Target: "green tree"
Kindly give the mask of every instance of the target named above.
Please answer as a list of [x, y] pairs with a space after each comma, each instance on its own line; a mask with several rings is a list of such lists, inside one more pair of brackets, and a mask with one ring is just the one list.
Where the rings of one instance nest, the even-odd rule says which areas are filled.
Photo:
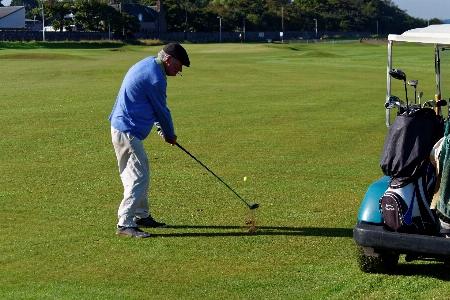
[[[292, 26], [293, 15], [295, 15], [294, 10], [293, 3], [288, 0], [266, 0], [264, 7], [266, 10], [263, 16], [264, 23], [267, 30], [272, 31], [283, 31], [300, 30]], [[304, 11], [307, 12], [307, 10]]]
[[140, 30], [140, 25], [138, 19], [134, 16], [127, 13], [122, 12], [120, 15], [120, 21], [119, 25], [120, 29], [118, 32], [122, 32], [121, 33], [124, 38], [134, 38], [134, 34]]
[[33, 19], [34, 17], [33, 13], [32, 12], [33, 9], [38, 7], [39, 5], [39, 4], [38, 0], [12, 0], [10, 4], [10, 6], [24, 6], [25, 8], [25, 17], [29, 19]]
[[190, 29], [187, 21], [188, 17], [188, 12], [194, 5], [194, 0], [191, 2], [188, 0], [165, 0], [164, 5], [165, 17], [167, 22], [168, 30], [173, 32], [175, 31], [179, 32], [180, 31], [186, 31], [186, 28]]
[[[180, 31], [184, 31], [185, 35], [185, 41], [188, 37], [188, 32], [190, 31], [194, 31], [195, 29], [194, 28], [189, 26], [189, 16], [193, 10], [197, 8], [202, 6], [202, 2], [199, 0], [174, 0], [172, 4], [176, 7], [172, 7], [173, 11], [177, 13], [180, 17], [184, 14], [183, 19], [184, 20], [183, 24], [179, 24], [181, 25], [179, 29]], [[185, 28], [181, 28], [182, 25]]]
[[[164, 0], [168, 31], [195, 31], [210, 32], [219, 30], [219, 21], [217, 17], [221, 17], [223, 31], [242, 31], [244, 17], [247, 31], [281, 31], [284, 27], [284, 31], [314, 31], [316, 18], [319, 32], [338, 31], [363, 31], [375, 33], [378, 25], [379, 32], [402, 32], [413, 27], [427, 26], [423, 20], [410, 17], [390, 0], [258, 0]], [[155, 5], [157, 0], [141, 0], [141, 3], [148, 5]]]
[[74, 4], [72, 0], [46, 0], [44, 3], [44, 9], [50, 19], [52, 19], [52, 26], [57, 32], [58, 30], [61, 32], [65, 29], [69, 31], [71, 30], [71, 25], [73, 25], [73, 19], [66, 15], [73, 14], [74, 10]]
[[137, 18], [124, 12], [120, 12], [106, 2], [101, 0], [79, 0], [75, 2], [75, 23], [82, 25], [88, 31], [106, 31], [110, 30], [122, 38], [131, 37], [139, 30], [140, 26], [139, 22]]
[[106, 3], [99, 0], [79, 0], [74, 2], [75, 14], [75, 22], [83, 26], [86, 31], [99, 31], [103, 28], [105, 20], [102, 16], [104, 15], [103, 9], [104, 11], [108, 6]]
[[[43, 9], [42, 11], [43, 4], [43, 0], [40, 0], [37, 6], [31, 9], [31, 11], [29, 12], [32, 17], [29, 19], [34, 19], [42, 21], [42, 17]], [[45, 14], [45, 8], [44, 10], [44, 16]], [[26, 13], [27, 15], [27, 12]]]

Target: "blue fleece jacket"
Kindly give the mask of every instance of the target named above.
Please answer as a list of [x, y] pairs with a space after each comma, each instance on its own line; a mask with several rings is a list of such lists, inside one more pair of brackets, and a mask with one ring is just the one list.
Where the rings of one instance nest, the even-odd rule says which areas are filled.
[[173, 138], [175, 135], [171, 114], [166, 104], [166, 97], [167, 81], [163, 69], [158, 64], [155, 57], [151, 56], [140, 61], [131, 67], [124, 78], [109, 119], [113, 127], [122, 132], [131, 134], [141, 140], [145, 139], [149, 134], [154, 123], [159, 122], [166, 138]]

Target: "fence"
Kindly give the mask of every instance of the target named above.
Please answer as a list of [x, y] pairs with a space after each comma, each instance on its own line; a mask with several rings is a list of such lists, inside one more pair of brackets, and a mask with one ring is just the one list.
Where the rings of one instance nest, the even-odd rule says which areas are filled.
[[[311, 42], [328, 42], [332, 40], [337, 43], [339, 41], [332, 38], [323, 40], [315, 39], [316, 33], [312, 31], [294, 31], [290, 32], [284, 32], [282, 39], [279, 32], [211, 32], [207, 33], [197, 32], [190, 32], [187, 34], [183, 32], [165, 33], [137, 33], [132, 37], [135, 39], [158, 39], [166, 41], [188, 41], [200, 43], [235, 42], [247, 41], [248, 42], [266, 42], [279, 41], [283, 41]], [[45, 40], [50, 41], [70, 41], [93, 40], [109, 40], [109, 32], [49, 32], [45, 31]], [[5, 41], [39, 41], [43, 40], [43, 32], [41, 31], [7, 30], [0, 28], [0, 40]], [[326, 36], [333, 37], [337, 36], [341, 37], [356, 38], [363, 36], [369, 36], [370, 34], [366, 32], [328, 32]], [[111, 39], [116, 39], [115, 35], [111, 33]]]

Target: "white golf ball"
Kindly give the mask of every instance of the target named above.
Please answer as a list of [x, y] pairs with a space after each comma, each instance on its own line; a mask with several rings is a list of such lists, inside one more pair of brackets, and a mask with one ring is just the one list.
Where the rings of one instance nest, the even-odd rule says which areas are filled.
[[244, 177], [244, 181], [247, 181], [247, 177]]

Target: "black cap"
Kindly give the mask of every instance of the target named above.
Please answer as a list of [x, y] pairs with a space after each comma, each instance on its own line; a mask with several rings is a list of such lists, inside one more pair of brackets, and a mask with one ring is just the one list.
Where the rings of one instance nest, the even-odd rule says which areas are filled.
[[174, 43], [168, 43], [163, 49], [164, 52], [179, 60], [184, 66], [189, 67], [190, 63], [188, 55], [186, 51], [180, 44]]

